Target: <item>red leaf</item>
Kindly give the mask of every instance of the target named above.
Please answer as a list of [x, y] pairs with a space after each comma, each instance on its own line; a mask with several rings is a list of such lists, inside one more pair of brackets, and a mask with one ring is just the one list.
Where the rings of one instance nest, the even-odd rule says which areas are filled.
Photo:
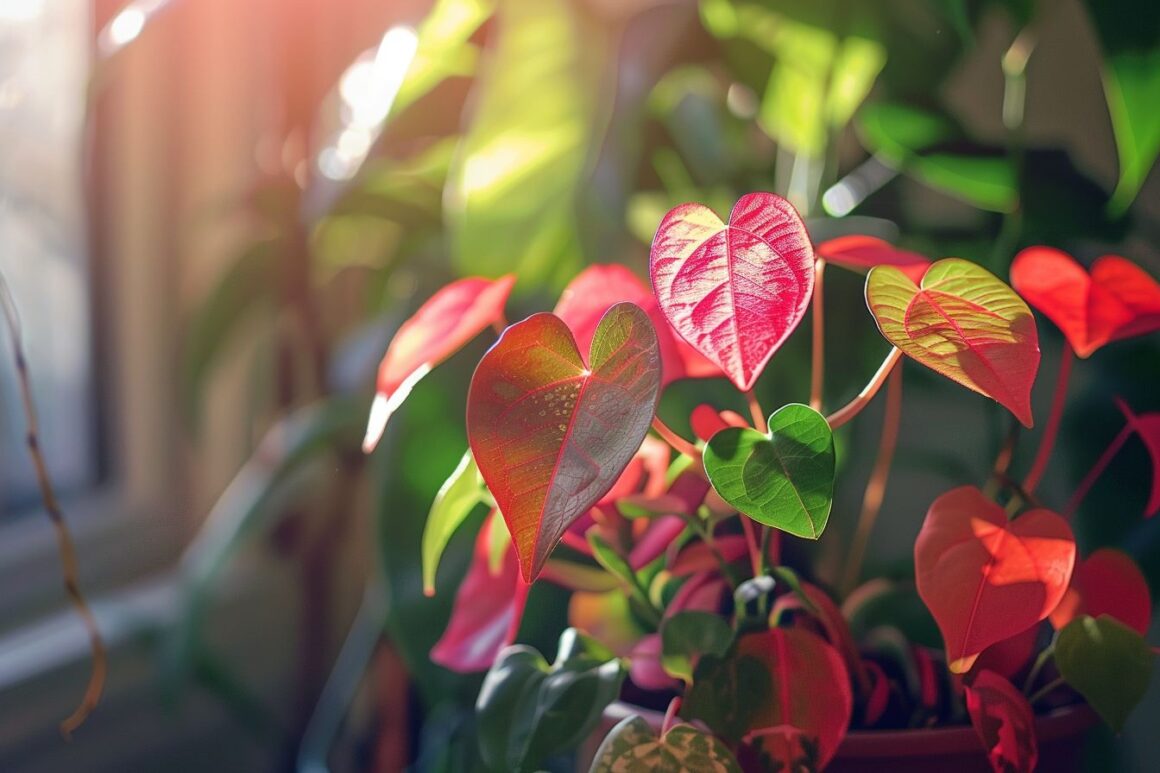
[[816, 741], [818, 748], [818, 770], [824, 768], [836, 751], [847, 730], [852, 712], [853, 700], [848, 673], [838, 652], [817, 635], [802, 629], [780, 628], [741, 637], [737, 647], [738, 657], [751, 657], [760, 661], [770, 674], [773, 699], [754, 718], [752, 723], [755, 733], [782, 726], [792, 726]]
[[1068, 254], [1054, 248], [1035, 246], [1024, 250], [1017, 255], [1011, 267], [1011, 283], [1025, 299], [1059, 327], [1078, 356], [1086, 358], [1107, 343], [1160, 329], [1160, 287], [1147, 273], [1129, 261], [1119, 256], [1104, 256], [1094, 263], [1090, 274]]
[[575, 277], [563, 291], [554, 311], [571, 329], [581, 350], [586, 350], [592, 339], [599, 321], [608, 308], [619, 302], [631, 302], [642, 308], [652, 321], [658, 337], [663, 367], [663, 385], [684, 378], [719, 377], [723, 375], [719, 368], [694, 349], [676, 334], [661, 311], [650, 289], [634, 274], [622, 265], [591, 265]]
[[590, 362], [586, 364], [565, 324], [552, 314], [539, 313], [507, 329], [478, 365], [468, 393], [467, 434], [476, 462], [508, 525], [525, 580], [535, 580], [549, 554], [569, 526], [605, 495], [637, 452], [650, 426], [660, 389], [661, 365], [657, 339], [646, 313], [628, 302], [612, 307], [601, 320], [591, 345]]
[[363, 445], [364, 452], [373, 451], [383, 433], [391, 415], [407, 397], [416, 383], [432, 369], [453, 354], [490, 325], [502, 319], [504, 307], [516, 279], [514, 273], [495, 280], [468, 278], [450, 283], [434, 294], [399, 328], [379, 366], [374, 400]]
[[1126, 553], [1110, 548], [1100, 548], [1077, 564], [1067, 593], [1051, 615], [1051, 623], [1058, 631], [1080, 614], [1096, 617], [1106, 613], [1145, 636], [1150, 628], [1152, 603], [1148, 584], [1134, 561]]
[[1152, 464], [1152, 485], [1150, 497], [1144, 513], [1146, 517], [1151, 517], [1160, 511], [1160, 413], [1150, 413], [1135, 415], [1124, 401], [1118, 401], [1119, 406], [1133, 429], [1147, 448]]
[[1065, 519], [1049, 511], [1037, 508], [1009, 522], [1003, 509], [987, 499], [976, 487], [962, 486], [943, 494], [931, 505], [915, 545], [916, 581], [918, 592], [933, 615], [943, 635], [950, 670], [955, 673], [966, 673], [984, 648], [1019, 633], [1047, 617], [1058, 604], [1067, 589], [1075, 559], [1075, 539]]
[[818, 245], [816, 249], [817, 255], [830, 263], [852, 270], [864, 272], [878, 265], [892, 265], [897, 267], [916, 284], [920, 282], [931, 262], [928, 258], [917, 253], [900, 249], [879, 238], [863, 235], [851, 235], [830, 240]]
[[815, 617], [821, 625], [830, 644], [835, 647], [844, 658], [848, 670], [852, 675], [861, 695], [868, 693], [870, 688], [869, 676], [865, 669], [856, 644], [845, 618], [837, 606], [824, 590], [803, 580], [800, 584], [800, 591], [809, 601], [813, 605], [813, 609], [808, 608], [796, 591], [784, 594], [777, 599], [770, 614], [770, 621], [778, 620], [782, 612], [789, 609], [798, 609], [807, 611]]
[[1040, 626], [1034, 625], [1024, 631], [987, 647], [977, 659], [972, 668], [973, 672], [992, 671], [1010, 680], [1023, 669], [1037, 652]]
[[750, 425], [738, 414], [728, 410], [719, 412], [711, 406], [706, 404], [699, 404], [693, 410], [690, 416], [690, 424], [695, 436], [702, 441], [708, 442], [715, 433], [729, 427], [746, 427]]
[[812, 246], [799, 215], [785, 199], [770, 193], [756, 193], [743, 196], [734, 206], [727, 225], [705, 206], [689, 202], [670, 211], [660, 224], [651, 249], [650, 269], [654, 291], [660, 306], [673, 328], [707, 358], [719, 366], [740, 390], [749, 390], [771, 357], [800, 322], [808, 306], [814, 283]]
[[816, 743], [812, 742], [807, 734], [792, 726], [778, 726], [759, 730], [749, 735], [743, 742], [737, 753], [737, 759], [743, 771], [786, 771], [792, 773], [804, 773], [821, 770], [817, 757], [818, 752]]
[[447, 628], [431, 652], [431, 660], [453, 671], [464, 673], [488, 670], [501, 649], [512, 642], [523, 612], [527, 589], [519, 574], [519, 566], [514, 551], [509, 547], [504, 553], [498, 571], [493, 571], [490, 565], [490, 537], [488, 528], [482, 528], [476, 539], [472, 563], [464, 580], [457, 592], [451, 617]]
[[718, 553], [727, 565], [748, 556], [746, 539], [740, 535], [727, 535], [715, 538], [713, 548], [703, 541], [699, 540], [692, 541], [680, 547], [679, 551], [671, 551], [676, 555], [669, 561], [669, 572], [675, 576], [684, 576], [700, 571], [716, 569], [720, 567]]
[[1029, 773], [1036, 768], [1038, 754], [1033, 711], [1025, 696], [1005, 679], [992, 671], [983, 671], [965, 688], [967, 708], [973, 725], [986, 750], [993, 770], [997, 773]]

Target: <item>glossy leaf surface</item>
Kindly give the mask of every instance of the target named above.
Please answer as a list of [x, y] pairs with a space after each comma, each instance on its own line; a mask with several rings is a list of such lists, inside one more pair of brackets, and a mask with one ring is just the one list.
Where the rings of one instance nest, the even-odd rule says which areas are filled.
[[952, 257], [933, 264], [922, 279], [921, 288], [895, 266], [879, 266], [871, 270], [866, 285], [866, 301], [884, 337], [910, 357], [967, 388], [994, 399], [1011, 411], [1027, 428], [1033, 425], [1030, 396], [1040, 359], [1037, 333], [1032, 312], [1010, 287], [978, 265]]
[[741, 391], [751, 388], [770, 358], [799, 323], [809, 303], [813, 285], [813, 250], [802, 220], [790, 204], [775, 194], [755, 193], [740, 198], [725, 225], [716, 214], [702, 204], [688, 203], [671, 210], [660, 224], [651, 248], [650, 267], [653, 288], [660, 307], [674, 329], [699, 352], [718, 365]]
[[733, 755], [720, 740], [689, 725], [678, 724], [659, 736], [644, 718], [634, 715], [623, 720], [611, 729], [597, 751], [589, 773], [653, 773], [657, 771], [695, 771], [709, 773], [741, 773], [741, 769]]
[[513, 622], [522, 617], [526, 593], [516, 590], [522, 581], [514, 552], [509, 548], [502, 555], [498, 567], [493, 566], [489, 528], [483, 528], [477, 536], [472, 559], [467, 575], [458, 589], [448, 627], [431, 651], [431, 660], [451, 670], [466, 673], [483, 671], [489, 669], [502, 648], [512, 643], [510, 637], [514, 632]]
[[1075, 559], [1075, 540], [1066, 520], [1045, 509], [1032, 510], [1009, 522], [1002, 507], [985, 498], [977, 488], [965, 485], [943, 494], [931, 505], [915, 545], [916, 580], [918, 592], [936, 620], [945, 642], [949, 667], [953, 673], [965, 673], [985, 648], [1019, 633], [1047, 617], [1054, 610], [1068, 587]]
[[1096, 617], [1107, 614], [1143, 635], [1147, 634], [1151, 621], [1152, 602], [1148, 584], [1138, 566], [1126, 553], [1110, 548], [1100, 548], [1076, 565], [1070, 587], [1060, 603], [1051, 615], [1051, 624], [1060, 630], [1081, 614]]
[[469, 278], [456, 281], [442, 288], [423, 304], [416, 313], [401, 326], [390, 344], [378, 370], [375, 396], [363, 445], [364, 451], [372, 451], [381, 437], [390, 417], [406, 398], [417, 381], [492, 324], [503, 318], [504, 307], [515, 281], [513, 274], [494, 281], [480, 278]]
[[1086, 358], [1107, 343], [1160, 329], [1160, 286], [1143, 270], [1120, 256], [1104, 256], [1094, 263], [1090, 274], [1068, 254], [1053, 248], [1037, 246], [1025, 249], [1016, 256], [1011, 268], [1012, 285], [1033, 306], [1058, 326], [1078, 356]]
[[539, 770], [548, 756], [573, 748], [591, 733], [605, 709], [618, 695], [625, 675], [621, 663], [594, 641], [577, 633], [574, 629], [568, 629], [562, 634], [556, 659], [551, 665], [533, 648], [515, 645], [504, 650], [485, 678], [476, 703], [476, 712], [481, 754], [491, 770], [516, 773]]
[[618, 302], [631, 302], [643, 309], [652, 321], [657, 334], [663, 366], [663, 383], [667, 384], [678, 379], [723, 376], [721, 370], [693, 348], [674, 331], [661, 311], [651, 290], [634, 274], [622, 265], [591, 265], [575, 277], [564, 290], [553, 312], [569, 326], [582, 352], [591, 343], [600, 319], [609, 308]]
[[932, 262], [927, 258], [917, 253], [901, 249], [882, 239], [864, 235], [850, 235], [829, 240], [818, 245], [816, 249], [817, 255], [832, 264], [856, 271], [864, 272], [878, 265], [891, 265], [897, 267], [915, 283], [919, 283]]
[[806, 405], [790, 404], [773, 413], [769, 419], [769, 435], [747, 428], [728, 428], [715, 433], [704, 451], [705, 470], [714, 487], [724, 500], [746, 515], [762, 523], [801, 537], [816, 539], [823, 532], [829, 517], [832, 502], [835, 470], [835, 454], [832, 432], [824, 417]]
[[1119, 733], [1133, 708], [1140, 702], [1148, 688], [1154, 665], [1155, 654], [1140, 634], [1107, 615], [1096, 618], [1081, 615], [1059, 632], [1056, 642], [1054, 659], [1061, 675], [1069, 685], [1079, 692], [1114, 731]]
[[437, 493], [425, 522], [422, 543], [422, 567], [424, 594], [430, 596], [435, 593], [435, 577], [440, 557], [454, 533], [463, 522], [484, 499], [487, 490], [471, 455], [468, 451]]
[[1027, 698], [1006, 679], [991, 671], [983, 671], [965, 689], [966, 703], [971, 722], [986, 750], [993, 770], [997, 773], [1031, 773], [1036, 767], [1038, 752], [1034, 714]]
[[603, 317], [593, 339], [587, 364], [566, 325], [552, 314], [537, 314], [507, 329], [493, 348], [483, 357], [473, 377], [468, 396], [467, 427], [470, 446], [480, 470], [509, 527], [525, 579], [532, 581], [567, 528], [610, 490], [641, 445], [652, 420], [660, 388], [661, 364], [657, 337], [645, 312], [628, 302], [615, 305]]

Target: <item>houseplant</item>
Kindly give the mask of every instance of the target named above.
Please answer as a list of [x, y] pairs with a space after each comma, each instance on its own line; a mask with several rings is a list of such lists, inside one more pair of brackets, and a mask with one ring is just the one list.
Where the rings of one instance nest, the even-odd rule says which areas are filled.
[[[500, 333], [471, 378], [465, 417], [470, 449], [435, 499], [423, 536], [424, 586], [432, 594], [439, 554], [479, 502], [491, 507], [449, 626], [430, 656], [450, 669], [487, 672], [477, 703], [479, 751], [487, 768], [537, 770], [582, 742], [618, 698], [641, 708], [612, 727], [595, 752], [591, 770], [819, 770], [838, 760], [846, 733], [972, 725], [978, 737], [977, 758], [1000, 770], [1032, 770], [1037, 762], [1036, 714], [1083, 702], [1117, 731], [1147, 686], [1155, 651], [1144, 639], [1152, 606], [1143, 577], [1127, 555], [1106, 549], [1079, 557], [1069, 518], [1127, 437], [1139, 434], [1160, 466], [1160, 416], [1124, 411], [1125, 426], [1059, 515], [1036, 497], [1064, 412], [1073, 353], [1086, 358], [1108, 342], [1160, 329], [1160, 285], [1125, 258], [1104, 257], [1087, 272], [1062, 251], [1034, 247], [1020, 252], [1011, 268], [1013, 288], [978, 265], [954, 258], [932, 261], [870, 237], [850, 236], [814, 245], [793, 206], [774, 193], [741, 197], [725, 222], [699, 203], [678, 206], [660, 222], [650, 253], [651, 289], [621, 266], [592, 266], [573, 279], [554, 309], [508, 325], [503, 310], [515, 278], [459, 280], [441, 289], [400, 329], [383, 360], [364, 449], [373, 449], [389, 418], [423, 375], [490, 326]], [[965, 481], [931, 502], [914, 547], [914, 584], [876, 578], [858, 585], [867, 537], [877, 516], [903, 408], [901, 360], [910, 360], [1001, 404], [1025, 427], [1033, 426], [1030, 393], [1041, 360], [1036, 321], [1028, 303], [1058, 325], [1067, 339], [1053, 402], [1032, 467], [1021, 480], [1009, 474], [1017, 433], [1010, 434], [986, 482]], [[822, 413], [824, 278], [827, 265], [867, 272], [866, 305], [891, 350], [862, 391], [838, 410]], [[887, 405], [880, 450], [838, 592], [822, 586], [801, 547], [826, 536], [838, 464], [835, 437], [885, 387]], [[754, 396], [753, 383], [807, 314], [813, 315], [810, 404], [791, 402], [767, 413]], [[691, 412], [692, 439], [681, 436], [655, 414], [660, 393], [678, 379], [725, 378], [747, 399], [750, 417], [702, 403]], [[574, 591], [555, 662], [516, 642], [530, 584], [539, 578]], [[940, 635], [934, 648], [922, 631], [932, 619]], [[935, 759], [945, 767], [951, 757], [936, 744]], [[1147, 515], [1160, 511], [1160, 494], [1153, 493]]]

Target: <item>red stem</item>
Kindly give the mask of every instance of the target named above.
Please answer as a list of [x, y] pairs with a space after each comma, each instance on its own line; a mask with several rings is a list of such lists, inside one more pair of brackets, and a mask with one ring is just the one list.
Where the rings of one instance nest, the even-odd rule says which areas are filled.
[[902, 356], [902, 352], [898, 348], [893, 347], [871, 380], [856, 397], [845, 406], [827, 417], [827, 421], [832, 429], [837, 429], [858, 415], [878, 392]]
[[652, 427], [662, 439], [678, 452], [687, 455], [694, 459], [700, 458], [701, 454], [697, 447], [690, 442], [684, 439], [662, 421], [658, 416], [654, 416], [652, 423]]
[[1065, 341], [1062, 353], [1051, 410], [1034, 462], [1022, 485], [1023, 490], [1029, 494], [1035, 491], [1046, 469], [1056, 442], [1066, 400], [1067, 389], [1074, 358], [1074, 353], [1070, 345]]
[[526, 603], [531, 584], [526, 582], [520, 577], [516, 583], [513, 614], [512, 619], [510, 623], [505, 641], [513, 644], [517, 639], [519, 630], [522, 620], [523, 613]]
[[1089, 471], [1079, 485], [1065, 508], [1065, 515], [1068, 519], [1072, 518], [1098, 479], [1133, 432], [1132, 424], [1126, 424]]
[[815, 280], [812, 303], [812, 319], [813, 323], [812, 344], [810, 407], [817, 411], [821, 411], [823, 394], [824, 374], [824, 297], [823, 287], [824, 271], [826, 263], [824, 259], [818, 258], [815, 263]]
[[762, 408], [757, 398], [752, 389], [743, 392], [753, 421], [754, 428], [758, 431], [764, 433], [768, 432], [768, 425]]
[[662, 723], [661, 732], [662, 735], [666, 734], [675, 722], [682, 703], [681, 697], [677, 696], [672, 699], [667, 709]]
[[761, 550], [755, 533], [752, 519], [743, 514], [739, 514], [750, 558], [751, 567], [754, 579], [762, 575], [762, 567]]

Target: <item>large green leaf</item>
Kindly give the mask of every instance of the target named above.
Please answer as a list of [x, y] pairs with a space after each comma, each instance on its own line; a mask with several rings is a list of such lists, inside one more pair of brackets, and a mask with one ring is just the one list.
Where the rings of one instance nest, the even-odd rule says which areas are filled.
[[657, 771], [703, 771], [707, 773], [740, 773], [741, 769], [733, 755], [720, 740], [689, 725], [678, 724], [659, 736], [641, 716], [634, 715], [623, 720], [610, 731], [598, 748], [589, 773], [653, 773]]
[[1122, 213], [1135, 198], [1160, 153], [1160, 64], [1160, 5], [1153, 0], [1087, 0], [1086, 4], [1104, 52], [1104, 88], [1110, 112], [1120, 165], [1119, 179], [1110, 206], [1114, 213]]
[[457, 263], [465, 273], [494, 276], [515, 270], [527, 284], [550, 279], [560, 283], [574, 272], [580, 259], [575, 212], [576, 196], [596, 137], [601, 133], [608, 107], [598, 102], [596, 85], [609, 51], [606, 32], [583, 19], [574, 4], [565, 0], [499, 0], [495, 41], [475, 95], [473, 116], [449, 177], [445, 211]]
[[487, 492], [470, 451], [464, 454], [459, 464], [437, 493], [425, 523], [422, 544], [422, 557], [424, 594], [434, 596], [436, 571], [441, 556], [453, 534], [479, 504], [483, 502]]
[[473, 75], [478, 59], [478, 49], [468, 41], [491, 15], [495, 4], [494, 0], [438, 0], [417, 30], [418, 42], [415, 54], [392, 106], [393, 112], [398, 113], [434, 88], [437, 84], [450, 77]]
[[603, 711], [618, 695], [625, 673], [622, 663], [593, 640], [570, 628], [562, 634], [555, 663], [550, 664], [533, 648], [517, 645], [502, 651], [485, 678], [476, 704], [481, 754], [491, 770], [517, 773], [537, 769], [549, 756], [571, 749], [582, 741], [598, 723]]
[[754, 520], [804, 538], [817, 539], [825, 528], [831, 509], [835, 472], [835, 452], [832, 432], [824, 417], [806, 405], [791, 404], [783, 407], [769, 417], [769, 435], [747, 428], [732, 427], [719, 432], [712, 437], [704, 452], [704, 465], [710, 481], [723, 499]]
[[1061, 675], [1069, 685], [1079, 692], [1105, 721], [1117, 732], [1121, 730], [1130, 713], [1147, 691], [1156, 657], [1148, 644], [1139, 633], [1106, 614], [1096, 618], [1085, 615], [1075, 619], [1059, 632], [1055, 647], [1055, 661]]

